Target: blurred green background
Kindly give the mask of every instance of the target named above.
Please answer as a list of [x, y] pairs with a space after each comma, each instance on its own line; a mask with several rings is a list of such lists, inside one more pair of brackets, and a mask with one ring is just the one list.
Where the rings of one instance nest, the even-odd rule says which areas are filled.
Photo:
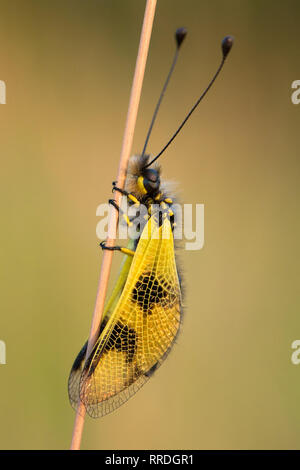
[[[205, 203], [205, 246], [201, 251], [181, 253], [186, 285], [186, 312], [181, 335], [170, 357], [141, 391], [113, 414], [98, 420], [86, 419], [82, 448], [89, 449], [182, 449], [299, 448], [300, 418], [300, 366], [291, 364], [291, 341], [300, 338], [299, 249], [299, 139], [300, 107], [291, 103], [291, 83], [300, 77], [299, 48], [299, 1], [259, 0], [197, 1], [159, 0], [156, 14], [133, 151], [141, 151], [149, 122], [174, 51], [173, 31], [183, 25], [190, 30], [149, 145], [153, 155], [160, 150], [212, 76], [220, 60], [220, 40], [227, 34], [233, 34], [236, 41], [223, 73], [188, 125], [162, 158], [163, 176], [177, 182], [184, 203]], [[70, 444], [74, 415], [67, 398], [67, 379], [72, 362], [89, 331], [102, 257], [96, 236], [96, 207], [109, 198], [117, 169], [145, 2], [136, 0], [54, 0], [0, 1], [0, 79], [7, 83], [7, 105], [0, 105], [1, 205], [1, 297], [0, 338], [7, 344], [7, 365], [0, 365], [0, 448], [5, 449], [64, 449]], [[114, 273], [121, 259], [116, 254]]]

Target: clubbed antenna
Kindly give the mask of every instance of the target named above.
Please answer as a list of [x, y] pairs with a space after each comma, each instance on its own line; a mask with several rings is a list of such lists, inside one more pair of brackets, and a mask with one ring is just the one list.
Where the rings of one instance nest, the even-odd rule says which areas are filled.
[[187, 29], [183, 27], [176, 29], [175, 36], [176, 44], [176, 48], [173, 60], [167, 77], [161, 93], [154, 112], [149, 128], [142, 153], [142, 158], [145, 154], [146, 150], [149, 139], [159, 110], [161, 103], [169, 82], [177, 61], [180, 48], [187, 34]]
[[174, 134], [168, 142], [159, 153], [151, 162], [146, 165], [146, 167], [150, 166], [153, 163], [160, 157], [172, 142], [181, 130], [190, 117], [197, 107], [209, 90], [215, 81], [222, 69], [226, 59], [232, 47], [234, 40], [232, 36], [227, 36], [221, 41], [222, 55], [222, 59], [220, 64], [214, 76], [205, 90], [197, 101], [192, 108]]

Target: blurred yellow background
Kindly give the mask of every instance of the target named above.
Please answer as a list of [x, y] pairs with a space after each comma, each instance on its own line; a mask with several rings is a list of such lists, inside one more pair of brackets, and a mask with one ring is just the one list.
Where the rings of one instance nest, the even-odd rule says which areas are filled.
[[[133, 151], [139, 152], [174, 51], [173, 33], [178, 26], [186, 26], [189, 32], [177, 68], [165, 98], [149, 147], [153, 155], [160, 150], [211, 78], [221, 58], [220, 41], [228, 33], [236, 39], [222, 75], [182, 133], [162, 157], [163, 177], [177, 181], [184, 203], [205, 203], [205, 246], [199, 252], [181, 252], [186, 287], [186, 310], [181, 334], [171, 356], [139, 393], [114, 413], [99, 420], [86, 419], [82, 448], [89, 449], [166, 449], [299, 448], [300, 422], [300, 367], [291, 363], [291, 341], [300, 338], [299, 249], [299, 139], [300, 107], [291, 103], [291, 83], [300, 77], [299, 48], [299, 2], [262, 0], [158, 1]], [[18, 1], [0, 0], [0, 79], [7, 83], [7, 105], [0, 105], [1, 205], [1, 295], [0, 339], [7, 343], [7, 365], [0, 365], [0, 449], [64, 449], [70, 444], [74, 415], [67, 398], [67, 378], [75, 355], [88, 335], [97, 287], [102, 255], [96, 236], [96, 207], [111, 196], [111, 184], [116, 175], [145, 2], [136, 0], [68, 0]], [[114, 274], [121, 258], [115, 255]]]

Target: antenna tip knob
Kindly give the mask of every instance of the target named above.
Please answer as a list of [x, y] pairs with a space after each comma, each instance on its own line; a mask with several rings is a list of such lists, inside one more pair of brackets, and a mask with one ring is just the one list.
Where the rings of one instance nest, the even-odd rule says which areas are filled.
[[178, 49], [181, 45], [185, 38], [187, 34], [187, 29], [184, 27], [180, 27], [182, 28], [178, 28], [175, 33], [175, 37]]
[[222, 40], [221, 47], [222, 45], [223, 58], [225, 59], [229, 53], [232, 47], [234, 40], [235, 39], [231, 36], [227, 36]]

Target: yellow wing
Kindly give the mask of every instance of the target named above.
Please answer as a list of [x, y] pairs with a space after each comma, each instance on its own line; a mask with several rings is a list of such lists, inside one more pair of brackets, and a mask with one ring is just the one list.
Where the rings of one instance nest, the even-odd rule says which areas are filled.
[[[119, 274], [114, 288], [104, 310], [103, 317], [100, 328], [99, 336], [104, 328], [119, 299], [125, 284], [132, 261], [132, 256], [125, 255], [121, 265]], [[74, 409], [76, 409], [79, 401], [79, 387], [81, 374], [83, 369], [87, 346], [87, 340], [86, 342], [78, 354], [72, 366], [68, 381], [68, 390], [70, 403]], [[134, 243], [131, 239], [128, 245], [128, 249], [134, 249]]]
[[111, 316], [97, 341], [91, 354], [84, 366], [80, 382], [80, 399], [84, 404], [88, 414], [93, 417], [102, 416], [114, 410], [130, 398], [148, 379], [165, 358], [175, 339], [179, 329], [181, 300], [180, 286], [175, 262], [173, 237], [170, 221], [165, 217], [160, 227], [156, 217], [152, 216], [145, 227], [138, 244], [122, 294]]

